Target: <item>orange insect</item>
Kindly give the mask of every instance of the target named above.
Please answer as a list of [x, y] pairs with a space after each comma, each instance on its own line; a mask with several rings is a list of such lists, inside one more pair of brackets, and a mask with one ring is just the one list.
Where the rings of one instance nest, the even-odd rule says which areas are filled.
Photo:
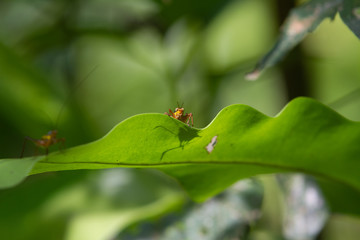
[[62, 147], [64, 147], [65, 142], [65, 138], [57, 138], [57, 130], [52, 130], [47, 133], [47, 134], [42, 136], [41, 139], [35, 139], [28, 136], [26, 136], [24, 142], [21, 155], [20, 157], [21, 157], [22, 159], [23, 155], [27, 141], [30, 141], [34, 143], [37, 147], [45, 149], [46, 155], [48, 155], [48, 151], [49, 147], [53, 145], [58, 143], [62, 143]]
[[182, 107], [177, 107], [173, 113], [171, 109], [169, 109], [169, 113], [167, 112], [165, 112], [165, 114], [176, 119], [185, 123], [189, 126], [190, 126], [189, 122], [190, 122], [191, 119], [191, 125], [193, 126], [194, 126], [193, 119], [193, 114], [191, 113], [184, 113], [184, 108]]

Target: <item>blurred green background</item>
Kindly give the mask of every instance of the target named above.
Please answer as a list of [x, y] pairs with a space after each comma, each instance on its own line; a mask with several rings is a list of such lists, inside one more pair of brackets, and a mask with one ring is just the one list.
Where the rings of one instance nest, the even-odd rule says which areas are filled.
[[[195, 127], [204, 128], [223, 107], [233, 104], [247, 104], [270, 116], [275, 116], [292, 97], [310, 96], [328, 105], [351, 120], [360, 121], [360, 42], [337, 15], [334, 21], [326, 20], [276, 67], [269, 69], [256, 81], [246, 81], [244, 76], [273, 45], [284, 17], [296, 3], [292, 1], [238, 0], [183, 1], [173, 0], [91, 0], [87, 1], [3, 0], [0, 4], [0, 158], [19, 157], [25, 136], [38, 138], [52, 129], [57, 129], [60, 137], [66, 138], [66, 147], [87, 143], [103, 136], [119, 122], [136, 114], [151, 112], [163, 113], [184, 102], [185, 112], [193, 112]], [[232, 239], [224, 235], [213, 236], [202, 224], [190, 233], [201, 230], [199, 236], [182, 231], [195, 210], [220, 208], [219, 202], [231, 202], [253, 217], [239, 216], [236, 231], [228, 235], [247, 236], [251, 239], [284, 239], [286, 225], [282, 224], [283, 193], [272, 175], [241, 182], [248, 190], [241, 191], [235, 186], [210, 203], [196, 204], [189, 201], [176, 182], [156, 171], [121, 169], [98, 171], [74, 171], [33, 176], [14, 189], [0, 191], [0, 230], [2, 239], [140, 239], [142, 233], [149, 239], [195, 239]], [[323, 231], [316, 239], [340, 239], [344, 231], [350, 233], [348, 239], [359, 234], [359, 220], [349, 216], [331, 215]], [[24, 153], [29, 156], [34, 155], [34, 145], [28, 143]], [[218, 234], [226, 231], [233, 222], [224, 221], [224, 229], [216, 229]], [[167, 228], [170, 222], [179, 225], [176, 231]], [[170, 231], [182, 234], [168, 235]], [[124, 235], [117, 234], [125, 228]], [[49, 151], [55, 151], [58, 147], [54, 146]], [[316, 234], [310, 235], [309, 239], [314, 239]]]

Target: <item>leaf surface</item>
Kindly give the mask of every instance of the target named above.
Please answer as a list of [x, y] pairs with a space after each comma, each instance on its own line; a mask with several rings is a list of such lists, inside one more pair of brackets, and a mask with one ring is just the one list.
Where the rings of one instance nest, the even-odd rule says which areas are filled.
[[[95, 169], [119, 167], [148, 168], [158, 168], [177, 179], [193, 199], [201, 201], [215, 195], [239, 179], [247, 178], [260, 174], [286, 172], [302, 172], [346, 188], [347, 192], [353, 192], [352, 196], [360, 196], [360, 146], [360, 123], [349, 121], [329, 108], [311, 99], [305, 98], [297, 98], [291, 102], [274, 118], [265, 115], [246, 105], [232, 105], [223, 109], [211, 123], [204, 129], [191, 128], [179, 121], [162, 114], [143, 114], [134, 116], [122, 122], [101, 139], [87, 144], [68, 149], [62, 152], [55, 152], [46, 157], [42, 157], [32, 170], [31, 174], [54, 171], [81, 169]], [[211, 143], [214, 136], [218, 137], [211, 154], [205, 149]], [[28, 161], [28, 159], [14, 160], [14, 162]]]
[[13, 187], [14, 186], [19, 183], [27, 176], [34, 166], [36, 162], [40, 158], [27, 158], [25, 159], [4, 159], [0, 160], [0, 189]]

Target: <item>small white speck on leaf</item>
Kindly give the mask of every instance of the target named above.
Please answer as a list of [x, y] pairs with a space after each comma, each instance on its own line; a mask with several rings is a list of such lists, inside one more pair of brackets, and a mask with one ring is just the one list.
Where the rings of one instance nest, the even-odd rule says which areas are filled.
[[205, 147], [207, 152], [210, 154], [214, 149], [214, 148], [217, 143], [217, 136], [214, 136], [211, 140], [209, 144]]

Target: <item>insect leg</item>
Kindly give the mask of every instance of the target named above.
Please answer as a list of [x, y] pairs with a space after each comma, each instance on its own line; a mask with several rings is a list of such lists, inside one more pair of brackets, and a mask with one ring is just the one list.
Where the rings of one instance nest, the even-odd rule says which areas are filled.
[[61, 143], [61, 145], [59, 145], [59, 150], [61, 151], [65, 149], [65, 140], [66, 142], [65, 138], [58, 138], [60, 139], [56, 139], [56, 143]]
[[182, 102], [181, 106], [177, 100], [177, 104], [178, 108], [182, 108], [184, 104], [184, 102]]
[[193, 122], [193, 114], [192, 113], [188, 113], [187, 115], [186, 113], [186, 119], [187, 121], [186, 122], [189, 127], [190, 125], [189, 123], [190, 121], [191, 118], [192, 127], [194, 125]]
[[23, 158], [24, 151], [25, 149], [26, 143], [28, 139], [26, 138], [24, 138], [23, 146], [22, 149], [21, 153], [20, 158]]
[[175, 118], [175, 116], [171, 109], [169, 109], [169, 113], [165, 112], [165, 114], [171, 117]]
[[28, 136], [27, 135], [24, 139], [22, 150], [20, 157], [21, 158], [22, 158], [24, 153], [27, 141], [30, 141], [35, 142], [36, 140]]
[[190, 118], [190, 115], [186, 114], [186, 118], [185, 116], [186, 120], [186, 124], [189, 126], [190, 126], [189, 122]]
[[34, 156], [38, 156], [38, 152], [39, 148], [37, 147], [35, 147], [34, 152]]

